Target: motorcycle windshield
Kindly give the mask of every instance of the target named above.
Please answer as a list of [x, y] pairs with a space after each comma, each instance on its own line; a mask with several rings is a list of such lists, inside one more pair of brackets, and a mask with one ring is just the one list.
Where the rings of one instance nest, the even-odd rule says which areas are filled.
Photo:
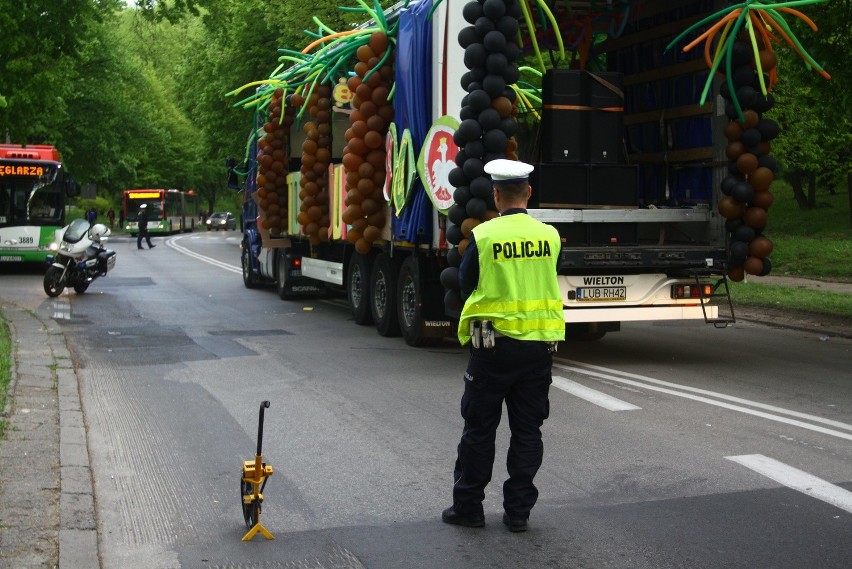
[[70, 223], [64, 235], [63, 240], [68, 243], [75, 243], [80, 241], [87, 233], [90, 227], [89, 222], [83, 219], [76, 219]]

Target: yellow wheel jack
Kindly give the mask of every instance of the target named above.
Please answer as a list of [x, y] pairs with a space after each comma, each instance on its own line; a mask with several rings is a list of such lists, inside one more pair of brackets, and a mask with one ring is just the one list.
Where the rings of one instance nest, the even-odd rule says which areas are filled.
[[262, 462], [262, 444], [264, 413], [264, 409], [270, 406], [270, 401], [264, 401], [260, 404], [257, 449], [255, 460], [244, 461], [243, 465], [240, 486], [243, 513], [246, 525], [251, 529], [242, 537], [242, 541], [251, 541], [256, 534], [260, 533], [269, 540], [275, 537], [260, 523], [261, 506], [263, 499], [263, 491], [267, 478], [273, 474], [273, 467]]

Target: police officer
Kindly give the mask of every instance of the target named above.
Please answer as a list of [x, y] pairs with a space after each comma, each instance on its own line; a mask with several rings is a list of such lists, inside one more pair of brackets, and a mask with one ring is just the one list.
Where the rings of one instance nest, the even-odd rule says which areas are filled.
[[147, 204], [143, 203], [140, 207], [138, 218], [137, 249], [143, 249], [142, 242], [143, 236], [146, 241], [149, 248], [156, 247], [152, 244], [148, 228]]
[[513, 532], [526, 531], [528, 517], [539, 495], [533, 480], [542, 462], [543, 448], [540, 428], [549, 413], [548, 393], [551, 382], [552, 351], [557, 341], [564, 339], [563, 303], [557, 280], [557, 262], [561, 246], [559, 235], [555, 228], [535, 220], [527, 214], [526, 206], [531, 194], [528, 177], [534, 166], [517, 161], [498, 159], [485, 164], [485, 171], [492, 176], [494, 201], [500, 216], [479, 225], [474, 229], [460, 267], [459, 276], [462, 295], [466, 298], [458, 328], [458, 336], [462, 346], [471, 341], [470, 359], [465, 375], [461, 409], [464, 425], [454, 470], [453, 505], [442, 512], [442, 521], [468, 527], [484, 527], [483, 501], [485, 488], [491, 479], [495, 452], [495, 438], [505, 400], [511, 435], [507, 458], [508, 477], [503, 486], [503, 523]]

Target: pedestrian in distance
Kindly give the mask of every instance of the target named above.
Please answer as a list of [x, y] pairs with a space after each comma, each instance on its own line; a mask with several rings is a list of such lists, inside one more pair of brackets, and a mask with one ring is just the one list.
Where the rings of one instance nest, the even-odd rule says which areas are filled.
[[460, 407], [464, 425], [454, 469], [453, 504], [441, 513], [445, 523], [470, 527], [485, 526], [483, 504], [485, 489], [492, 477], [496, 434], [505, 400], [511, 434], [507, 457], [508, 478], [503, 485], [503, 522], [511, 532], [526, 531], [530, 512], [539, 497], [533, 480], [542, 463], [543, 453], [541, 426], [549, 414], [552, 355], [558, 341], [564, 340], [563, 304], [557, 278], [557, 263], [561, 247], [560, 237], [556, 229], [529, 216], [526, 209], [531, 193], [528, 178], [534, 166], [517, 161], [498, 159], [485, 164], [485, 172], [491, 175], [494, 200], [500, 216], [475, 226], [459, 270], [460, 289], [465, 299], [457, 334], [462, 345], [471, 344]]
[[107, 216], [109, 220], [110, 229], [114, 229], [115, 214], [114, 209], [110, 208], [107, 213]]
[[137, 246], [139, 250], [143, 249], [142, 242], [143, 236], [146, 241], [149, 248], [153, 248], [156, 246], [152, 244], [148, 228], [148, 221], [147, 204], [141, 204], [137, 220], [138, 227], [137, 240]]

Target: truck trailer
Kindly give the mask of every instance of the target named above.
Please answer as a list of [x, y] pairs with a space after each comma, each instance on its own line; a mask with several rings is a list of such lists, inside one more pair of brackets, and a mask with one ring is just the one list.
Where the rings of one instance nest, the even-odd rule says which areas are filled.
[[[281, 299], [344, 292], [356, 324], [373, 325], [381, 336], [402, 336], [409, 345], [431, 344], [454, 334], [461, 307], [456, 275], [472, 227], [496, 215], [483, 165], [495, 158], [519, 159], [535, 165], [529, 214], [557, 228], [563, 240], [558, 269], [568, 339], [597, 340], [627, 321], [701, 320], [721, 328], [735, 321], [727, 281], [768, 273], [771, 244], [764, 234], [775, 165], [769, 142], [778, 127], [762, 113], [772, 107], [772, 95], [761, 88], [775, 73], [737, 45], [733, 58], [737, 84], [718, 73], [726, 67], [708, 58], [726, 39], [718, 37], [705, 51], [681, 49], [705, 31], [713, 14], [730, 15], [731, 3], [718, 0], [541, 3], [507, 0], [420, 0], [374, 11], [362, 26], [314, 42], [299, 53], [305, 61], [271, 76], [248, 102], [256, 111], [245, 167], [242, 256], [243, 279], [247, 288], [274, 283]], [[731, 41], [749, 37], [735, 27]], [[768, 38], [753, 44], [771, 52]]]

